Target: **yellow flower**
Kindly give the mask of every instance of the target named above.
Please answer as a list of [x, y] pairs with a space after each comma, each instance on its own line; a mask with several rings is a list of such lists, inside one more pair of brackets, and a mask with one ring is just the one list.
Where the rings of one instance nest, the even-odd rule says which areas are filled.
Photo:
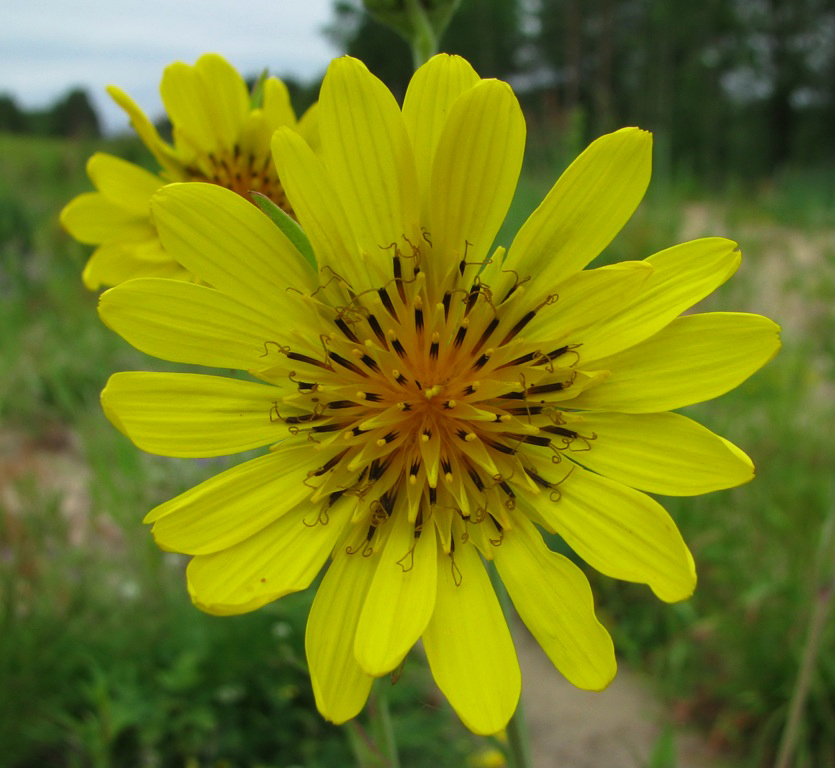
[[643, 196], [650, 176], [651, 135], [631, 127], [597, 139], [569, 168], [520, 230], [508, 252], [488, 253], [514, 193], [523, 155], [526, 124], [509, 85], [479, 78], [462, 58], [438, 55], [414, 74], [401, 110], [388, 90], [354, 58], [333, 61], [323, 83], [320, 102], [321, 158], [290, 130], [280, 129], [273, 142], [279, 173], [318, 261], [315, 271], [261, 211], [225, 189], [205, 184], [170, 185], [151, 204], [164, 246], [189, 270], [214, 287], [155, 278], [130, 281], [102, 294], [102, 320], [136, 347], [166, 360], [248, 371], [261, 382], [197, 374], [127, 372], [113, 375], [101, 397], [108, 417], [142, 449], [167, 456], [208, 457], [272, 445], [270, 452], [224, 472], [154, 509], [146, 518], [160, 547], [192, 555], [186, 579], [194, 603], [215, 615], [246, 612], [308, 586], [330, 558], [308, 620], [306, 647], [317, 705], [326, 718], [341, 723], [361, 711], [373, 679], [395, 669], [420, 637], [436, 682], [469, 729], [494, 733], [506, 725], [520, 696], [520, 674], [513, 644], [483, 560], [493, 561], [521, 618], [561, 672], [578, 687], [601, 690], [616, 674], [612, 642], [595, 616], [591, 591], [581, 568], [547, 548], [539, 529], [559, 534], [587, 564], [612, 577], [647, 584], [662, 601], [685, 600], [696, 586], [694, 561], [669, 514], [643, 491], [673, 495], [698, 494], [750, 481], [754, 466], [740, 449], [689, 419], [666, 411], [718, 396], [743, 381], [777, 353], [778, 327], [759, 315], [724, 313], [677, 316], [732, 276], [741, 260], [736, 244], [721, 237], [692, 241], [638, 261], [584, 270], [629, 218]]
[[163, 140], [150, 120], [127, 94], [112, 85], [107, 91], [130, 117], [135, 130], [162, 167], [158, 175], [107, 153], [96, 153], [88, 160], [87, 173], [98, 191], [79, 195], [62, 210], [61, 223], [76, 240], [97, 246], [82, 275], [86, 286], [93, 290], [137, 277], [169, 277], [189, 280], [194, 278], [163, 249], [149, 211], [150, 198], [167, 182], [208, 181], [230, 189], [248, 198], [252, 190], [266, 195], [289, 214], [293, 214], [271, 157], [269, 144], [274, 130], [284, 125], [297, 130], [312, 144], [318, 139], [314, 110], [309, 110], [298, 123], [284, 82], [271, 76], [264, 81], [260, 104], [253, 106], [244, 78], [223, 58], [216, 54], [205, 54], [192, 66], [179, 61], [166, 68], [161, 81], [161, 95], [173, 128], [173, 145]]

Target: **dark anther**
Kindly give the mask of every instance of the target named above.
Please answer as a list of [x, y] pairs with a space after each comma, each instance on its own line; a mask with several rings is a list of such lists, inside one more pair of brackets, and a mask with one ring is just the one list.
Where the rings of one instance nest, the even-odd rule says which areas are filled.
[[374, 459], [369, 470], [369, 481], [374, 482], [381, 477], [389, 466], [389, 461], [382, 462], [378, 459]]
[[337, 490], [331, 493], [330, 493], [328, 497], [327, 506], [330, 507], [337, 501], [341, 498], [345, 491], [343, 490]]
[[300, 391], [309, 391], [315, 389], [317, 385], [315, 382], [296, 382]]
[[367, 354], [363, 354], [360, 359], [368, 368], [376, 372], [380, 371], [379, 367], [375, 360]]
[[402, 279], [402, 269], [400, 257], [396, 255], [393, 258], [393, 271], [399, 295], [404, 304], [406, 303], [406, 298], [405, 291]]
[[448, 410], [452, 409], [453, 405], [452, 405], [451, 401], [447, 400], [442, 405], [443, 408]]
[[509, 455], [513, 455], [516, 451], [512, 448], [502, 443], [486, 438], [482, 437], [482, 441], [487, 445], [492, 448], [498, 451]]
[[382, 495], [379, 500], [387, 516], [390, 517], [393, 511], [396, 493], [391, 490]]
[[485, 353], [478, 358], [473, 365], [473, 370], [479, 370], [486, 364], [489, 359], [489, 355]]
[[[498, 521], [492, 514], [488, 513], [489, 517], [496, 527], [498, 532], [500, 533], [503, 531], [503, 527], [501, 525]], [[506, 482], [501, 484], [506, 485]]]
[[544, 431], [564, 437], [572, 439], [576, 439], [578, 437], [578, 433], [574, 432], [574, 431], [557, 426], [546, 426], [541, 428]]
[[395, 338], [396, 339], [392, 339], [392, 346], [397, 354], [401, 359], [405, 357], [405, 350], [399, 340]]
[[[515, 494], [511, 488], [506, 481], [502, 480], [499, 483], [500, 488], [506, 493], [509, 498], [515, 499]], [[500, 532], [502, 527], [499, 527]]]
[[535, 483], [541, 487], [548, 489], [552, 488], [552, 484], [530, 469], [525, 469], [527, 474]]
[[517, 358], [500, 366], [499, 369], [525, 364], [537, 358], [540, 358], [540, 363], [543, 359], [541, 353], [533, 352]]
[[467, 333], [468, 326], [463, 325], [459, 327], [454, 340], [454, 347], [460, 347]]
[[499, 319], [495, 316], [485, 329], [472, 351], [472, 354], [477, 353], [481, 348], [493, 332], [499, 323]]
[[448, 290], [444, 295], [442, 302], [444, 309], [444, 315], [445, 321], [448, 320], [449, 311], [451, 299], [451, 294]]
[[439, 341], [432, 341], [430, 345], [430, 351], [429, 349], [430, 358], [434, 360], [438, 359], [439, 347]]
[[542, 355], [539, 361], [534, 365], [540, 365], [548, 363], [552, 361], [566, 353], [568, 349], [567, 344], [551, 352], [546, 355]]
[[359, 339], [350, 328], [345, 321], [340, 318], [335, 319], [335, 324], [342, 332], [347, 338], [356, 343], [360, 343]]
[[328, 370], [332, 370], [332, 367], [321, 361], [300, 353], [290, 351], [286, 355], [289, 359], [315, 366]]
[[563, 390], [566, 386], [566, 382], [555, 382], [550, 384], [532, 386], [527, 390], [527, 394], [532, 395], [554, 392]]
[[465, 259], [462, 259], [460, 263], [459, 264], [459, 269], [461, 276], [463, 276], [467, 263]]
[[463, 391], [464, 395], [469, 395], [473, 394], [476, 390], [472, 385], [468, 385]]
[[328, 402], [327, 407], [331, 409], [339, 409], [355, 407], [358, 405], [356, 403], [350, 400], [340, 400], [336, 401]]
[[456, 432], [456, 433], [459, 438], [466, 441], [467, 435], [467, 431], [462, 428]]
[[524, 443], [544, 447], [549, 446], [551, 442], [550, 438], [544, 436], [534, 435], [506, 435], [510, 438], [518, 439]]
[[[470, 312], [476, 303], [480, 291], [480, 287], [478, 283], [474, 282], [467, 297], [466, 305], [464, 314], [465, 318]], [[462, 275], [463, 273], [463, 266], [464, 262], [462, 262]]]
[[526, 396], [526, 392], [509, 392], [499, 396], [499, 399], [516, 400], [524, 400]]
[[329, 352], [330, 360], [351, 371], [364, 377], [368, 376], [365, 372], [353, 363], [339, 355], [333, 352]]
[[403, 384], [407, 382], [406, 378], [402, 373], [398, 373], [397, 377], [395, 378], [396, 382], [402, 386]]
[[543, 406], [530, 406], [528, 407], [508, 408], [504, 411], [510, 415], [540, 415], [544, 409]]
[[359, 436], [365, 433], [370, 430], [363, 430], [358, 427], [354, 427], [351, 431], [353, 436]]
[[344, 451], [337, 455], [333, 457], [320, 468], [314, 472], [314, 476], [318, 477], [324, 474], [337, 465], [347, 451]]
[[447, 459], [443, 458], [442, 457], [441, 462], [440, 461], [442, 470], [445, 475], [451, 473], [451, 463]]
[[501, 342], [501, 346], [507, 343], [513, 338], [535, 317], [536, 313], [535, 311], [531, 310], [524, 315], [512, 328]]
[[331, 424], [323, 425], [319, 425], [312, 427], [312, 432], [323, 433], [338, 431], [344, 428], [345, 424], [337, 423], [333, 423]]
[[398, 319], [395, 309], [387, 292], [384, 288], [379, 288], [378, 293], [384, 306], [391, 316], [396, 320]]
[[298, 424], [312, 421], [317, 420], [322, 417], [319, 414], [311, 413], [297, 416], [293, 416], [285, 417], [284, 420], [287, 424]]
[[374, 333], [385, 349], [388, 349], [388, 344], [384, 333], [377, 319], [373, 314], [368, 314], [367, 320]]
[[365, 400], [372, 402], [379, 402], [382, 400], [382, 396], [376, 393], [370, 392], [364, 392]]
[[435, 505], [437, 502], [437, 488], [431, 487], [430, 485], [429, 490], [429, 501], [430, 505]]
[[476, 487], [479, 491], [483, 491], [485, 486], [483, 481], [478, 473], [475, 469], [471, 468], [467, 470], [471, 479]]
[[427, 437], [429, 439], [431, 439], [432, 434], [431, 430], [427, 428], [423, 431], [423, 435]]
[[424, 326], [424, 321], [423, 310], [417, 306], [414, 313], [415, 321], [415, 327], [418, 333], [423, 332]]
[[420, 467], [420, 461], [421, 460], [417, 459], [411, 463], [409, 472], [410, 476], [415, 476], [418, 474]]
[[383, 439], [386, 444], [390, 443], [398, 437], [398, 431], [392, 431], [383, 436], [382, 440]]

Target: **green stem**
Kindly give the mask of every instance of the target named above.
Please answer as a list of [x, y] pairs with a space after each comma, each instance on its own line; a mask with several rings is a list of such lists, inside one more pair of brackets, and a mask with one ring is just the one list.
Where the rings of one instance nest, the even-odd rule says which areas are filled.
[[811, 687], [817, 657], [822, 642], [828, 614], [835, 591], [835, 573], [832, 564], [835, 560], [835, 506], [831, 508], [829, 518], [824, 525], [815, 578], [815, 596], [809, 622], [801, 663], [792, 693], [786, 725], [783, 732], [775, 768], [789, 768], [799, 739], [804, 707]]
[[508, 746], [509, 768], [532, 768], [533, 764], [531, 757], [529, 736], [523, 704], [520, 700], [516, 710], [507, 727], [506, 732], [508, 740]]
[[355, 760], [357, 768], [400, 768], [398, 751], [388, 703], [386, 680], [375, 682], [368, 705], [369, 729], [364, 728], [357, 720], [349, 721], [346, 725], [349, 741]]
[[417, 69], [425, 63], [438, 52], [438, 38], [419, 0], [405, 0], [404, 4], [413, 30], [411, 41], [414, 68]]

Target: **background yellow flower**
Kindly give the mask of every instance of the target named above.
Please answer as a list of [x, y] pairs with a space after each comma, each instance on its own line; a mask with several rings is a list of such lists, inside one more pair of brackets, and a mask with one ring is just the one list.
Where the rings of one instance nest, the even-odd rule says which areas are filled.
[[193, 279], [163, 248], [149, 212], [150, 197], [168, 182], [205, 181], [221, 185], [249, 198], [251, 192], [263, 193], [290, 215], [293, 215], [270, 155], [270, 141], [273, 131], [282, 125], [298, 131], [309, 143], [317, 144], [315, 106], [297, 122], [285, 84], [275, 76], [262, 79], [251, 96], [241, 75], [219, 54], [205, 54], [192, 66], [179, 61], [166, 68], [159, 88], [173, 130], [173, 144], [162, 139], [155, 126], [127, 94], [112, 85], [107, 91], [128, 114], [136, 131], [161, 167], [157, 174], [109, 154], [95, 153], [88, 162], [87, 173], [98, 191], [79, 195], [64, 208], [60, 220], [69, 233], [81, 242], [98, 246], [85, 267], [83, 279], [89, 289], [115, 285], [129, 278], [150, 276]]

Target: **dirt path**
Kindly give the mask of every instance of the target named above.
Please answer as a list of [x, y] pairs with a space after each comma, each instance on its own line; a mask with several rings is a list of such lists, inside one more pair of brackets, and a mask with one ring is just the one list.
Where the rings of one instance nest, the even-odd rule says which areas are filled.
[[[519, 626], [514, 632], [523, 678], [523, 697], [532, 745], [532, 754], [535, 768], [645, 768], [667, 721], [663, 708], [652, 692], [650, 681], [646, 681], [622, 665], [615, 680], [604, 692], [595, 693], [577, 690], [563, 678], [527, 631]], [[676, 768], [721, 768], [724, 764], [697, 734], [676, 730], [675, 737], [677, 755]]]

